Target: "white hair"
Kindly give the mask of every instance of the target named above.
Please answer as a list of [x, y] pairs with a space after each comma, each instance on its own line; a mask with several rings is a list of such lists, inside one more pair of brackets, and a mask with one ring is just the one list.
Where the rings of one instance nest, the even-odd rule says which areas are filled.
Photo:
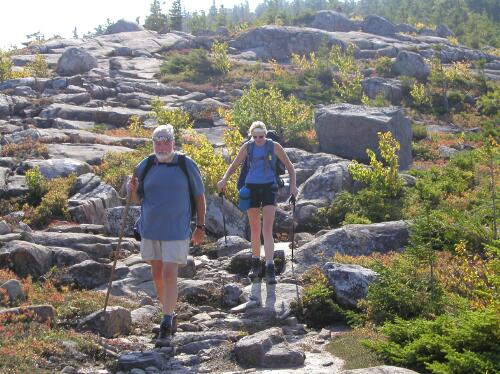
[[265, 124], [261, 121], [254, 121], [250, 126], [248, 134], [251, 135], [254, 130], [261, 130], [265, 132], [267, 135], [267, 129]]
[[170, 140], [174, 140], [174, 129], [172, 125], [168, 124], [166, 125], [161, 125], [155, 128], [152, 135], [153, 140], [158, 137], [162, 137], [166, 138]]

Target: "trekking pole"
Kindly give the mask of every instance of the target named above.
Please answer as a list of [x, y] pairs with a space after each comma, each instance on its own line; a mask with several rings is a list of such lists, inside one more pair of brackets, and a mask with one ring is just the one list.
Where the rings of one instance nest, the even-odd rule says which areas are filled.
[[130, 194], [127, 190], [126, 202], [122, 218], [120, 229], [118, 242], [116, 248], [113, 252], [114, 256], [114, 260], [108, 284], [104, 307], [104, 312], [105, 314], [108, 303], [111, 290], [112, 282], [114, 277], [118, 256], [119, 250], [120, 252], [122, 242], [129, 209], [131, 200]]
[[222, 190], [219, 194], [219, 195], [221, 198], [221, 208], [223, 220], [223, 229], [224, 233], [225, 245], [227, 248], [227, 244], [226, 227], [226, 223], [224, 211], [224, 193]]
[[292, 212], [292, 233], [291, 237], [292, 241], [292, 265], [293, 267], [294, 259], [294, 250], [295, 244], [294, 240], [295, 230], [295, 210], [296, 204], [295, 206], [296, 200], [295, 198], [292, 194], [289, 199], [289, 203], [291, 203], [293, 207]]

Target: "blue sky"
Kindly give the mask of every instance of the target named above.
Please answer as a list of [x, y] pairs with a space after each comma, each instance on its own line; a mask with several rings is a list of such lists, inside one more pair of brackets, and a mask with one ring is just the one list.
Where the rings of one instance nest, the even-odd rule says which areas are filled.
[[[152, 0], [2, 0], [0, 8], [0, 48], [7, 49], [12, 45], [21, 46], [21, 42], [26, 41], [26, 35], [40, 30], [47, 38], [56, 34], [66, 37], [71, 37], [75, 25], [80, 36], [94, 29], [97, 25], [105, 23], [107, 18], [117, 20], [121, 18], [135, 20], [136, 16], [141, 16], [141, 24], [149, 11]], [[187, 11], [207, 9], [211, 6], [213, 0], [182, 0], [183, 5]], [[240, 4], [243, 0], [216, 0], [217, 8], [221, 3], [227, 8], [231, 8], [236, 4]], [[249, 0], [250, 7], [253, 11], [262, 0]], [[170, 9], [171, 0], [166, 0], [163, 6], [164, 10]]]

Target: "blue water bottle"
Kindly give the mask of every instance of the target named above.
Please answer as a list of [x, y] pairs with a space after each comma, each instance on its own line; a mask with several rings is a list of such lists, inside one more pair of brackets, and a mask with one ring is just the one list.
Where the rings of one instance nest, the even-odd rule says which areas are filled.
[[242, 212], [246, 212], [246, 210], [250, 208], [250, 191], [247, 186], [243, 186], [239, 191], [239, 202], [238, 206], [239, 208]]

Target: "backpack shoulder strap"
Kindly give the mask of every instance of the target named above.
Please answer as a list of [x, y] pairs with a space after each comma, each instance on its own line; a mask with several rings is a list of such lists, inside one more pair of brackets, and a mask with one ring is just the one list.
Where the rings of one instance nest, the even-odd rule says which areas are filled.
[[188, 185], [189, 194], [191, 210], [191, 214], [192, 218], [195, 216], [196, 212], [196, 206], [195, 199], [193, 193], [193, 188], [192, 188], [190, 176], [187, 168], [186, 155], [184, 154], [178, 154], [178, 161], [177, 165], [178, 165], [185, 175], [187, 179]]
[[250, 165], [253, 159], [253, 154], [255, 143], [252, 141], [248, 141], [247, 144], [247, 148], [246, 146], [247, 152], [247, 159]]
[[143, 182], [147, 174], [153, 165], [154, 165], [156, 157], [154, 154], [150, 154], [147, 158], [146, 164], [141, 174], [139, 179], [141, 183]]

